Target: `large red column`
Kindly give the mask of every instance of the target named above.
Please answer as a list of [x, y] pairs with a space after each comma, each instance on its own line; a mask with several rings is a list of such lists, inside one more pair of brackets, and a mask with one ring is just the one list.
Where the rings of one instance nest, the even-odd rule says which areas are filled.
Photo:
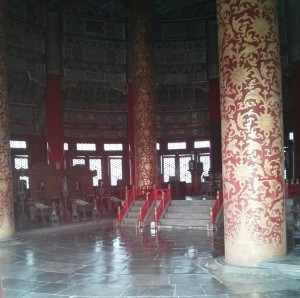
[[8, 97], [7, 71], [5, 62], [6, 60], [6, 20], [4, 10], [5, 1], [0, 0], [0, 76], [0, 150], [0, 174], [1, 178], [0, 185], [0, 240], [14, 235], [15, 229], [14, 215], [13, 204], [12, 179], [11, 166], [11, 160], [9, 144], [9, 120]]
[[133, 73], [135, 112], [134, 126], [135, 140], [135, 169], [136, 185], [140, 188], [148, 188], [157, 184], [157, 170], [156, 147], [156, 129], [155, 106], [155, 82], [153, 58], [152, 39], [152, 25], [151, 0], [132, 0], [132, 26], [133, 60]]
[[210, 169], [212, 173], [222, 173], [222, 165], [221, 142], [221, 125], [220, 102], [219, 73], [218, 56], [218, 30], [216, 21], [209, 21], [207, 25], [207, 39], [208, 49], [207, 53], [208, 75], [209, 75], [208, 82], [209, 113], [210, 125], [210, 142], [211, 150], [210, 154], [211, 158], [211, 169]]
[[64, 169], [64, 138], [63, 113], [61, 87], [61, 69], [60, 24], [59, 14], [55, 12], [49, 12], [47, 20], [48, 27], [47, 30], [47, 55], [46, 59], [47, 64], [46, 85], [46, 133], [48, 153], [48, 163], [57, 169]]
[[222, 165], [221, 142], [221, 125], [220, 102], [220, 98], [219, 77], [210, 77], [208, 81], [208, 85], [209, 91], [208, 93], [209, 101], [210, 133], [210, 143], [211, 149], [210, 153], [211, 159], [211, 166], [210, 171], [213, 173], [222, 173]]
[[291, 61], [291, 91], [293, 111], [293, 119], [294, 145], [293, 178], [294, 179], [300, 178], [300, 123], [299, 119], [300, 103], [300, 42], [300, 20], [299, 16], [300, 12], [300, 0], [287, 0], [288, 8], [288, 39]]
[[128, 129], [129, 149], [129, 157], [130, 181], [130, 185], [134, 185], [136, 180], [135, 179], [135, 136], [134, 115], [134, 108], [135, 104], [134, 99], [133, 83], [132, 81], [128, 83]]
[[217, 0], [217, 11], [219, 26], [219, 50], [222, 138], [223, 178], [225, 250], [225, 259], [228, 263], [246, 266], [256, 266], [262, 261], [284, 257], [286, 253], [286, 234], [284, 200], [283, 132], [281, 92], [281, 75], [276, 0]]

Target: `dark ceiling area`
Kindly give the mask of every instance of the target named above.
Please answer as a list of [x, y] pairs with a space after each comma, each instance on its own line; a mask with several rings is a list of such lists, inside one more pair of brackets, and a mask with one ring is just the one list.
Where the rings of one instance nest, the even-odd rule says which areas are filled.
[[[10, 101], [12, 105], [26, 104], [38, 107], [37, 114], [42, 115], [45, 88], [47, 17], [47, 12], [53, 10], [61, 14], [61, 35], [62, 45], [61, 71], [63, 79], [63, 104], [65, 109], [73, 109], [102, 112], [106, 111], [127, 112], [127, 83], [130, 78], [128, 54], [130, 50], [127, 28], [127, 20], [130, 9], [130, 0], [12, 0], [7, 2], [8, 30], [8, 64]], [[208, 81], [209, 73], [208, 48], [212, 39], [208, 32], [208, 24], [216, 22], [216, 0], [152, 0], [154, 24], [154, 59], [157, 88], [156, 93], [156, 108], [158, 112], [208, 110]], [[292, 111], [290, 89], [290, 64], [286, 25], [286, 15], [284, 1], [278, 0], [280, 38], [282, 61], [282, 79], [285, 127], [289, 130]], [[42, 116], [38, 116], [38, 123], [43, 123]]]
[[[130, 0], [66, 0], [62, 1], [52, 0], [27, 0], [28, 3], [31, 3], [35, 6], [46, 6], [54, 8], [64, 12], [87, 15], [89, 16], [111, 18], [117, 19], [122, 18], [127, 18], [130, 5]], [[154, 19], [177, 19], [205, 17], [215, 14], [216, 0], [211, 0], [152, 0], [153, 13]]]

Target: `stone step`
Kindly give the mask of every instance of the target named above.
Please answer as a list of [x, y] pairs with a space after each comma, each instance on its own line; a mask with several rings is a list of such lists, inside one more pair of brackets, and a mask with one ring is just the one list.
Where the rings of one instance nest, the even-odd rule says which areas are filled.
[[[160, 226], [185, 228], [206, 228], [208, 223], [210, 223], [210, 211], [216, 200], [200, 200], [196, 199], [194, 200], [171, 200], [169, 205], [164, 216], [160, 221]], [[122, 225], [129, 226], [136, 226], [140, 212], [140, 208], [144, 205], [145, 201], [139, 200], [134, 202], [129, 211], [127, 215], [123, 220]], [[293, 223], [293, 215], [291, 212], [291, 207], [293, 204], [293, 199], [285, 199], [285, 205], [286, 217], [287, 223]], [[157, 201], [157, 205], [160, 203]]]
[[146, 201], [137, 201], [133, 202], [133, 203], [131, 207], [132, 210], [140, 210], [140, 208], [142, 208], [145, 202]]
[[199, 219], [195, 220], [191, 219], [184, 219], [184, 220], [176, 218], [177, 219], [167, 218], [169, 219], [163, 218], [160, 222], [160, 227], [172, 227], [176, 228], [180, 227], [183, 228], [207, 228], [207, 224], [209, 223], [209, 220], [205, 219]]
[[124, 218], [136, 218], [136, 220], [139, 216], [139, 212], [131, 211], [130, 211], [126, 214], [128, 215]]
[[202, 213], [194, 212], [178, 212], [180, 213], [167, 212], [164, 217], [164, 219], [178, 219], [179, 221], [183, 219], [193, 219], [199, 220], [197, 219], [209, 220], [210, 218], [210, 213], [200, 212]]
[[211, 209], [212, 206], [178, 206], [170, 205], [168, 208], [168, 212], [182, 212], [180, 211], [189, 212], [203, 212], [203, 213], [207, 212], [209, 213]]
[[139, 212], [141, 207], [143, 206], [132, 206], [130, 210], [131, 211], [135, 212]]
[[137, 200], [133, 202], [133, 206], [143, 206], [145, 202], [145, 200]]
[[137, 219], [135, 218], [124, 218], [122, 222], [122, 226], [129, 226], [133, 227], [137, 225]]
[[186, 228], [197, 228], [206, 229], [207, 225], [210, 221], [210, 211], [216, 200], [172, 200], [169, 205], [163, 217], [160, 221], [160, 227]]
[[138, 201], [134, 201], [131, 206], [125, 217], [124, 219], [123, 217], [122, 224], [124, 226], [136, 226], [139, 218], [140, 213], [140, 209], [142, 208], [145, 203], [145, 200], [136, 200]]
[[215, 202], [215, 200], [171, 200], [170, 205], [173, 206], [213, 206]]

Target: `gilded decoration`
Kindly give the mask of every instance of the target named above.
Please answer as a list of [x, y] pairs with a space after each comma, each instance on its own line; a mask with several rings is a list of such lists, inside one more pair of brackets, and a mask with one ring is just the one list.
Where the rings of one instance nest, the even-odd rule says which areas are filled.
[[[12, 182], [10, 164], [9, 134], [8, 104], [7, 75], [5, 62], [6, 52], [6, 45], [3, 41], [0, 45], [0, 116], [1, 120], [0, 127], [0, 174], [1, 178], [0, 183], [0, 236], [10, 236], [14, 231], [14, 217], [12, 197]], [[0, 2], [0, 40], [5, 40], [5, 30], [4, 26], [5, 22], [5, 18], [2, 7], [3, 3]]]
[[150, 1], [147, 0], [143, 1], [133, 1], [133, 13], [132, 20], [134, 36], [133, 39], [134, 63], [134, 77], [135, 87], [134, 91], [135, 103], [135, 135], [136, 157], [136, 183], [139, 188], [147, 188], [152, 185], [156, 184], [156, 173], [157, 169], [156, 160], [156, 129], [155, 125], [156, 121], [155, 114], [155, 86], [153, 62], [151, 41], [152, 41], [151, 32], [151, 27], [152, 21], [150, 9]]
[[266, 245], [282, 245], [285, 241], [285, 220], [283, 194], [283, 136], [281, 90], [281, 81], [278, 33], [276, 18], [276, 8], [274, 0], [218, 0], [219, 43], [222, 132], [223, 175], [225, 236], [226, 241], [231, 246], [243, 241], [263, 250]]

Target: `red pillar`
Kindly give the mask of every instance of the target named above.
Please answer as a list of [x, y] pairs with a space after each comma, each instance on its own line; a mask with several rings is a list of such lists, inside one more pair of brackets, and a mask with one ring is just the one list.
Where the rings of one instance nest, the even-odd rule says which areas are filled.
[[135, 143], [134, 114], [134, 99], [133, 82], [129, 82], [128, 87], [128, 128], [129, 148], [129, 159], [130, 179], [130, 185], [134, 185], [136, 180], [135, 177]]
[[209, 91], [208, 95], [209, 99], [209, 103], [210, 109], [209, 107], [210, 123], [210, 134], [211, 156], [211, 173], [222, 173], [222, 164], [221, 141], [221, 125], [220, 102], [220, 97], [219, 78], [214, 77], [208, 80]]
[[47, 25], [48, 25], [47, 32], [47, 64], [46, 87], [46, 132], [48, 155], [48, 163], [57, 169], [64, 169], [64, 135], [62, 98], [61, 89], [61, 72], [60, 74], [61, 60], [60, 35], [60, 21], [59, 14], [55, 12], [48, 12]]
[[63, 130], [63, 113], [61, 95], [61, 74], [47, 74], [46, 81], [46, 132], [48, 152], [48, 163], [57, 169], [64, 169], [64, 156], [63, 145], [64, 141]]
[[132, 26], [133, 66], [134, 100], [134, 125], [135, 147], [135, 171], [136, 185], [140, 188], [150, 188], [157, 184], [157, 179], [158, 173], [157, 168], [156, 145], [156, 125], [155, 102], [155, 81], [152, 42], [152, 5], [150, 0], [136, 0], [131, 1], [132, 7]]
[[281, 73], [276, 0], [256, 0], [240, 1], [238, 6], [236, 0], [217, 0], [217, 13], [219, 25], [219, 50], [222, 138], [224, 218], [225, 252], [225, 260], [229, 263], [245, 266], [256, 266], [263, 261], [283, 258], [286, 254], [286, 229], [284, 201], [284, 160], [281, 85]]
[[[0, 40], [1, 44], [0, 49], [0, 120], [0, 175], [1, 179], [0, 188], [0, 239], [10, 237], [14, 235], [15, 229], [13, 202], [12, 181], [11, 164], [11, 160], [9, 144], [9, 118], [8, 93], [6, 59], [7, 52], [6, 51], [6, 32], [5, 25], [6, 23], [4, 1], [0, 1]], [[0, 285], [0, 295], [2, 290]]]
[[207, 43], [208, 49], [207, 53], [208, 75], [209, 73], [208, 88], [209, 107], [210, 127], [210, 144], [211, 148], [210, 152], [211, 160], [211, 169], [210, 169], [212, 173], [222, 173], [221, 132], [221, 125], [220, 102], [219, 72], [218, 53], [218, 31], [217, 22], [210, 20], [207, 24], [207, 36], [208, 34]]

